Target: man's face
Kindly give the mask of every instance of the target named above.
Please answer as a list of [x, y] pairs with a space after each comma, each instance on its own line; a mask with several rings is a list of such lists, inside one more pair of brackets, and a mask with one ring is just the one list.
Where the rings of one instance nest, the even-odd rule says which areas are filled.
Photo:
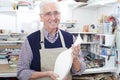
[[45, 5], [43, 9], [44, 9], [43, 14], [41, 14], [41, 20], [43, 21], [44, 25], [45, 28], [48, 29], [56, 29], [58, 26], [60, 22], [60, 13], [55, 5], [56, 4], [51, 4], [53, 3], [46, 5]]

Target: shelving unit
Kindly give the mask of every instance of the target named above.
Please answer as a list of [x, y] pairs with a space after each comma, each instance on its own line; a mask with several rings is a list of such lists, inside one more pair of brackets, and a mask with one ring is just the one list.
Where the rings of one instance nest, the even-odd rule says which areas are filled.
[[98, 34], [95, 36], [98, 36], [99, 40], [98, 38], [99, 44], [99, 45], [104, 46], [110, 47], [115, 45], [115, 35], [113, 34]]
[[100, 68], [95, 68], [91, 69], [93, 68], [85, 70], [86, 71], [82, 74], [90, 74], [99, 73], [112, 72], [116, 72], [117, 69], [113, 67], [108, 67], [110, 68], [104, 67]]
[[[87, 78], [89, 75], [89, 74], [93, 74], [93, 75], [101, 73], [100, 74], [106, 73], [110, 73], [116, 76], [116, 72], [118, 72], [118, 70], [119, 70], [117, 65], [116, 64], [117, 58], [118, 60], [115, 49], [114, 50], [110, 50], [114, 48], [114, 46], [115, 42], [114, 44], [115, 39], [113, 39], [114, 37], [114, 35], [106, 34], [101, 34], [95, 33], [95, 37], [96, 37], [94, 41], [95, 43], [94, 45], [96, 46], [91, 47], [95, 50], [90, 49], [92, 50], [88, 49], [91, 51], [95, 51], [91, 53], [101, 57], [105, 60], [104, 65], [102, 67], [92, 68], [86, 69], [84, 73], [83, 74], [83, 78], [86, 74]], [[96, 1], [96, 3], [88, 4], [85, 6], [79, 8], [86, 9], [90, 9], [94, 10], [93, 9], [97, 11], [98, 12], [99, 12], [98, 9], [100, 9], [102, 7], [109, 8], [109, 7], [114, 5], [118, 3], [117, 2], [120, 0], [107, 0], [110, 1], [115, 1], [113, 2], [108, 3], [104, 5], [103, 5], [98, 2], [102, 1], [106, 1], [104, 0], [99, 0], [101, 1]], [[102, 53], [101, 47], [102, 48], [108, 49], [108, 50], [107, 54]], [[91, 78], [93, 79], [91, 79], [89, 78], [84, 80], [100, 80], [102, 79], [97, 79], [93, 78], [95, 79]], [[79, 80], [81, 79], [77, 77], [82, 77], [82, 76], [77, 76], [75, 80]], [[76, 33], [72, 33], [75, 34], [80, 34], [80, 32], [74, 32]], [[99, 35], [99, 40], [97, 39], [98, 37]], [[84, 31], [83, 33], [85, 34]], [[111, 37], [108, 36], [110, 35]], [[91, 45], [93, 45], [92, 43]], [[117, 78], [116, 80], [118, 80]]]
[[[113, 76], [117, 71], [118, 70], [116, 64], [116, 57], [117, 59], [115, 52], [114, 55], [110, 53], [106, 55], [100, 54], [102, 53], [100, 47], [101, 45], [103, 48], [103, 44], [99, 44], [102, 43], [95, 37], [100, 36], [100, 40], [102, 36], [107, 36], [104, 34], [99, 34], [95, 32], [71, 32], [73, 35], [78, 36], [76, 35], [80, 34], [83, 40], [83, 42], [81, 44], [82, 54], [83, 52], [84, 57], [87, 67], [87, 69], [82, 73], [84, 74], [80, 76], [78, 75], [73, 76], [73, 80], [82, 80], [80, 79], [87, 80], [99, 80], [103, 79], [104, 80], [104, 78], [109, 78], [106, 80], [109, 80], [111, 76]], [[84, 41], [83, 37], [84, 38], [83, 34], [84, 35], [90, 36], [90, 38], [93, 38], [89, 41], [88, 39]], [[111, 45], [108, 46], [111, 48]], [[108, 45], [104, 45], [105, 47]], [[115, 76], [114, 77], [115, 79]]]
[[69, 32], [72, 33], [75, 37], [79, 34], [80, 34], [82, 39], [83, 39], [83, 42], [80, 44], [85, 45], [92, 45], [90, 46], [95, 45], [99, 42], [95, 41], [95, 35], [98, 33], [94, 32]]
[[4, 13], [10, 15], [10, 13], [11, 13], [15, 14], [12, 16], [15, 16], [17, 11], [18, 10], [0, 10], [0, 13]]
[[18, 60], [19, 52], [23, 42], [26, 35], [27, 34], [17, 33], [13, 33], [15, 34], [12, 33], [10, 34], [0, 34], [0, 62], [2, 61], [2, 63], [0, 63], [0, 72], [0, 77], [16, 77], [17, 76], [16, 72], [17, 68], [16, 70], [16, 65]]
[[[81, 44], [81, 48], [85, 57], [86, 60], [86, 56], [87, 58], [89, 54], [89, 57], [93, 60], [89, 62], [100, 60], [99, 61], [104, 64], [98, 64], [100, 63], [96, 64], [98, 63], [89, 63], [88, 67], [88, 70], [87, 68], [83, 74], [90, 74], [101, 73], [112, 72], [116, 72], [117, 69], [115, 64], [116, 58], [116, 56], [114, 52], [113, 54], [115, 55], [105, 55], [101, 54], [101, 51], [100, 46], [103, 46], [103, 44], [99, 44], [102, 42], [96, 38], [99, 36], [101, 40], [102, 35], [103, 36], [107, 36], [104, 34], [99, 34], [95, 32], [69, 32], [71, 33], [75, 36], [78, 36], [76, 35], [80, 34], [83, 40], [83, 42]], [[84, 35], [87, 35], [87, 39], [88, 37], [87, 41], [86, 38], [84, 42]], [[98, 67], [96, 67], [96, 66], [95, 64], [99, 65], [103, 65]], [[92, 65], [90, 64], [95, 65], [90, 67], [89, 66], [90, 65]], [[88, 61], [85, 63], [88, 64]], [[90, 40], [88, 40], [89, 39], [90, 37]], [[110, 45], [109, 47], [111, 47]]]
[[4, 73], [0, 74], [0, 77], [6, 77], [4, 78], [9, 77], [16, 77], [17, 76], [16, 72], [12, 72], [8, 73]]
[[[0, 63], [0, 80], [1, 78], [10, 78], [10, 77], [16, 77], [17, 76], [17, 68], [16, 68], [16, 63], [18, 59], [20, 49], [21, 48], [22, 44], [26, 36], [27, 36], [27, 31], [26, 30], [24, 30], [24, 27], [26, 29], [26, 25], [21, 24], [22, 23], [22, 21], [25, 21], [26, 20], [26, 23], [28, 23], [28, 20], [30, 21], [32, 19], [34, 20], [34, 19], [36, 20], [35, 18], [36, 18], [36, 16], [34, 17], [34, 15], [39, 14], [37, 12], [35, 12], [35, 10], [31, 9], [28, 8], [28, 6], [26, 6], [26, 8], [22, 9], [22, 7], [19, 7], [19, 10], [13, 10], [13, 7], [10, 6], [10, 9], [9, 6], [5, 4], [6, 6], [4, 7], [4, 6], [3, 7], [0, 5], [0, 16], [1, 18], [0, 18], [0, 21], [1, 23], [0, 23], [0, 30], [1, 30], [1, 33], [0, 33], [0, 62], [2, 61], [2, 63]], [[32, 22], [29, 22], [30, 26], [27, 25], [27, 27], [31, 27], [31, 31], [29, 32], [34, 31], [34, 29], [32, 29], [34, 27], [35, 28], [38, 27], [38, 25], [36, 26], [36, 24], [32, 24]], [[4, 2], [8, 2], [3, 0], [3, 1], [0, 1], [1, 3], [0, 4], [4, 3]], [[24, 13], [26, 16], [23, 15], [23, 17], [21, 17], [21, 14], [23, 14]], [[32, 15], [32, 18], [31, 17], [29, 17], [29, 14], [30, 16]], [[11, 60], [8, 62], [9, 59]], [[27, 8], [27, 11], [26, 11], [26, 8]], [[35, 21], [32, 21], [36, 23]], [[32, 26], [32, 25], [35, 25], [35, 26]], [[29, 18], [28, 20], [26, 19]], [[23, 29], [24, 31], [22, 31]], [[28, 31], [28, 28], [27, 28]], [[30, 14], [32, 14], [30, 15]], [[35, 14], [33, 15], [33, 14]], [[21, 20], [21, 19], [23, 19]], [[21, 27], [22, 26], [22, 28]], [[21, 32], [23, 32], [21, 33]], [[9, 4], [9, 3], [8, 3]], [[38, 17], [39, 18], [39, 17]], [[32, 26], [32, 27], [31, 26]], [[30, 29], [29, 29], [30, 30]], [[9, 57], [8, 57], [9, 56]], [[11, 80], [11, 79], [10, 80]]]
[[63, 26], [61, 25], [68, 27], [66, 28], [70, 28], [74, 27], [74, 26], [77, 22], [77, 20], [69, 20], [65, 22], [60, 22], [60, 26]]
[[85, 6], [81, 7], [83, 8], [90, 9], [94, 9], [102, 7], [108, 7], [113, 6], [111, 5], [118, 3], [116, 2], [120, 2], [120, 0], [100, 0], [98, 1], [94, 1], [96, 2], [89, 3]]

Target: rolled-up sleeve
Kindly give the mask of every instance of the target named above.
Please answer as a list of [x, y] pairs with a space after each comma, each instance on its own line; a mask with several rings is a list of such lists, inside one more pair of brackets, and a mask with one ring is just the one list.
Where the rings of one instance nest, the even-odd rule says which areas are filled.
[[79, 57], [80, 67], [81, 67], [80, 71], [75, 71], [73, 67], [72, 68], [72, 74], [75, 75], [80, 75], [84, 73], [82, 72], [84, 72], [86, 68], [86, 64], [83, 57], [82, 52], [80, 52], [78, 56]]
[[20, 80], [29, 80], [30, 77], [34, 71], [32, 70], [30, 70], [30, 65], [33, 57], [31, 48], [27, 39], [26, 37], [24, 44], [23, 42], [23, 44], [21, 48], [21, 50], [19, 54], [19, 58], [17, 66], [17, 78]]
[[[80, 64], [81, 69], [79, 69], [81, 70], [76, 72], [72, 66], [72, 74], [75, 75], [82, 75], [86, 68], [86, 64], [84, 60], [84, 58], [82, 52], [83, 51], [80, 51], [78, 56]], [[76, 39], [74, 35], [73, 37], [73, 41], [74, 43]]]

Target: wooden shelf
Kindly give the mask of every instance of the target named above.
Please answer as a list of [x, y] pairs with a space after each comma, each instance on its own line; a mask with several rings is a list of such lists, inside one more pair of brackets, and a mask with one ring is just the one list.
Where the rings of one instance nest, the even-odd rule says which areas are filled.
[[6, 64], [0, 64], [0, 77], [16, 77], [17, 76], [17, 72], [16, 74], [17, 70], [16, 67], [10, 67], [10, 65]]
[[20, 43], [19, 45], [0, 45], [1, 50], [2, 49], [7, 48], [21, 48], [21, 47]]
[[9, 73], [13, 72], [11, 73], [16, 72], [16, 67], [12, 67], [8, 64], [0, 64], [0, 73]]
[[0, 45], [2, 43], [23, 43], [25, 41], [0, 41]]

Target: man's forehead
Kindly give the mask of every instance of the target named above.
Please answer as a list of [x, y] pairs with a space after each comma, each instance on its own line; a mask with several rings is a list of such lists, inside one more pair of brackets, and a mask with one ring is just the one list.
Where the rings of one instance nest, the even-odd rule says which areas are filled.
[[48, 11], [46, 12], [57, 11], [58, 10], [56, 6], [54, 5], [46, 5], [43, 7], [43, 11], [45, 12]]

